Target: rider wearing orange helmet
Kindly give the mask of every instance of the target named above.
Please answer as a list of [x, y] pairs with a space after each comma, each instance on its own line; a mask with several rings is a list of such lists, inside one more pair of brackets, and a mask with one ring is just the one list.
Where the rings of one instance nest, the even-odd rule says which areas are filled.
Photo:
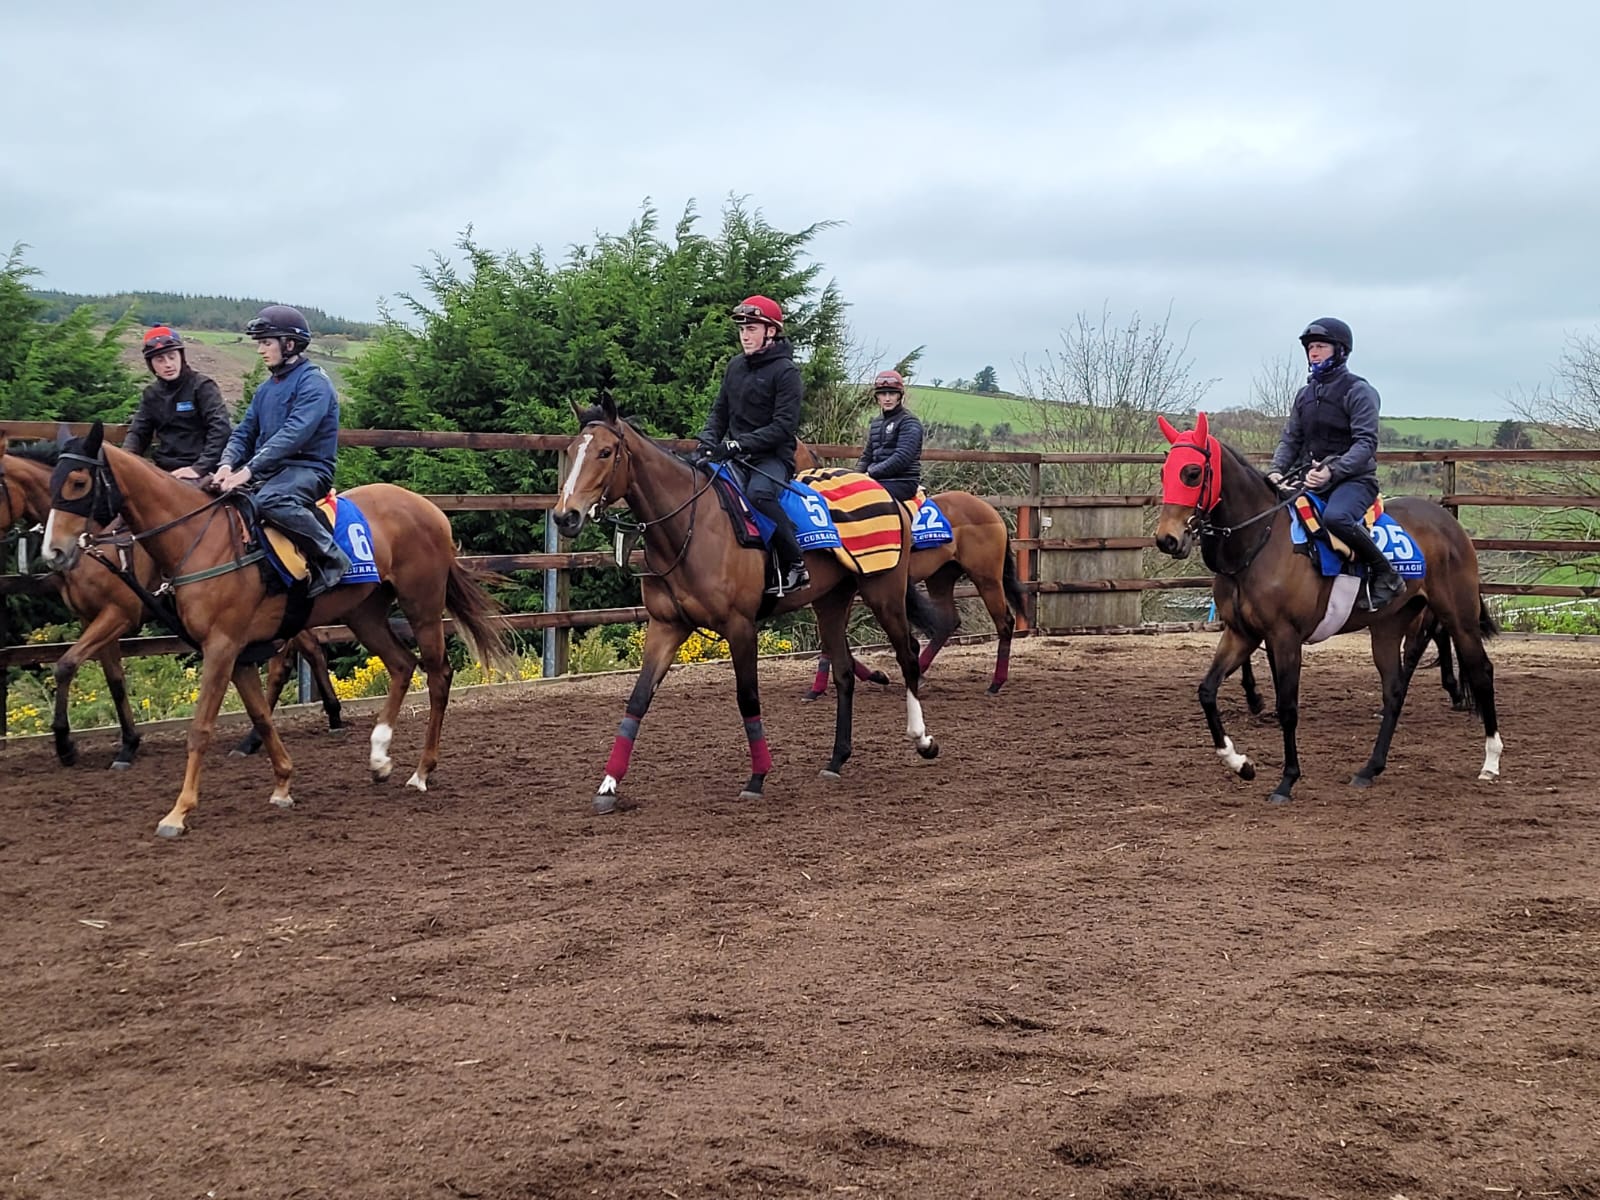
[[716, 461], [738, 460], [747, 467], [746, 492], [751, 505], [774, 523], [772, 545], [780, 565], [779, 580], [769, 591], [779, 595], [810, 584], [793, 526], [780, 503], [780, 491], [794, 475], [797, 437], [803, 391], [801, 373], [794, 362], [791, 343], [783, 334], [783, 314], [779, 305], [767, 296], [753, 295], [734, 307], [730, 316], [737, 325], [742, 352], [729, 361], [719, 393], [698, 439], [706, 455]]
[[890, 369], [877, 373], [872, 387], [881, 412], [871, 422], [864, 450], [856, 468], [878, 481], [896, 500], [905, 501], [914, 497], [920, 484], [920, 463], [924, 432], [920, 420], [904, 407], [905, 380], [898, 371]]

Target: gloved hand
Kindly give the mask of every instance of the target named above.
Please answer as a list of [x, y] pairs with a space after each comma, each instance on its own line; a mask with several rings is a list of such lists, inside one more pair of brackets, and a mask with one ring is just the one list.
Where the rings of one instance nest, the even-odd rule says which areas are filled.
[[744, 452], [736, 439], [728, 438], [712, 449], [709, 457], [714, 461], [722, 462], [739, 456]]
[[690, 451], [689, 456], [692, 462], [701, 462], [710, 460], [715, 452], [716, 444], [708, 441], [697, 441], [696, 446]]
[[1283, 472], [1273, 470], [1268, 472], [1266, 478], [1280, 494], [1287, 495], [1294, 491], [1295, 487], [1285, 479]]

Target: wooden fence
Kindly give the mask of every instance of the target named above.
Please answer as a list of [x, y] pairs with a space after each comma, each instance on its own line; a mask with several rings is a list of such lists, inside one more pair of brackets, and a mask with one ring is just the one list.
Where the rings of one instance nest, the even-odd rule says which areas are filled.
[[[1044, 492], [1048, 478], [1072, 467], [1149, 466], [1162, 462], [1162, 455], [980, 451], [928, 448], [924, 463], [990, 464], [1011, 470], [1023, 484], [1020, 490], [985, 497], [1012, 518], [1019, 579], [1028, 598], [1027, 624], [1037, 633], [1116, 632], [1137, 624], [1138, 598], [1144, 592], [1208, 587], [1208, 574], [1148, 578], [1142, 570], [1143, 552], [1152, 542], [1143, 532], [1144, 510], [1161, 503], [1158, 493], [1064, 494]], [[570, 630], [646, 619], [642, 607], [571, 611], [568, 606], [570, 572], [613, 564], [610, 553], [565, 551], [548, 522], [544, 553], [465, 555], [466, 563], [495, 571], [545, 571], [546, 611], [508, 614], [508, 626], [520, 630], [546, 630], [545, 673], [566, 673]], [[1455, 512], [1467, 507], [1600, 508], [1600, 496], [1532, 491], [1462, 492], [1458, 484], [1461, 465], [1600, 463], [1599, 448], [1576, 450], [1414, 450], [1382, 452], [1380, 464], [1439, 464], [1443, 489], [1433, 496]], [[340, 432], [344, 446], [554, 453], [563, 475], [569, 435], [351, 429]], [[541, 513], [553, 507], [555, 496], [516, 494], [453, 494], [428, 496], [445, 512], [491, 511]], [[53, 663], [68, 649], [68, 643], [11, 643], [0, 609], [0, 712], [4, 712], [5, 669]], [[1600, 554], [1600, 540], [1475, 538], [1479, 550]], [[1581, 598], [1600, 597], [1600, 586], [1535, 584], [1489, 579], [1483, 591], [1497, 595]], [[128, 656], [188, 652], [175, 637], [135, 637], [122, 642]], [[49, 579], [20, 574], [0, 577], [0, 594], [46, 594], [54, 591]], [[55, 437], [60, 427], [52, 423], [12, 422], [3, 426], [12, 439]], [[814, 447], [822, 458], [855, 460], [859, 447], [829, 445]], [[314, 631], [324, 644], [352, 640], [347, 627], [329, 626]], [[125, 427], [107, 426], [107, 437], [120, 442]]]

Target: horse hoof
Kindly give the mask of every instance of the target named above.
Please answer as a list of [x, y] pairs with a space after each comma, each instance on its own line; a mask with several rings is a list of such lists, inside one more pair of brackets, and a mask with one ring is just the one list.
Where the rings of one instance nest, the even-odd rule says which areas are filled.
[[1001, 684], [990, 684], [986, 690], [987, 694], [993, 696], [999, 694], [1002, 686]]
[[229, 753], [229, 758], [245, 758], [249, 756], [251, 752], [236, 746]]
[[77, 750], [73, 749], [63, 753], [58, 753], [58, 760], [61, 766], [69, 768], [75, 766], [78, 760]]
[[120, 771], [130, 770], [132, 764], [132, 760], [115, 759], [109, 766], [109, 770]]
[[873, 670], [865, 681], [882, 686], [888, 686], [890, 681], [887, 675], [880, 670]]
[[808, 692], [801, 697], [802, 702], [814, 702], [823, 698], [826, 694], [825, 690], [823, 691], [814, 691]]
[[185, 826], [163, 823], [158, 825], [157, 834], [160, 837], [171, 839], [182, 837], [186, 833]]
[[1268, 798], [1268, 802], [1275, 805], [1281, 805], [1291, 803], [1292, 797], [1290, 794], [1282, 792], [1275, 792]]
[[1372, 787], [1374, 780], [1372, 776], [1359, 772], [1350, 779], [1350, 786], [1359, 790], [1366, 790]]
[[272, 805], [281, 809], [286, 809], [294, 807], [295, 802], [291, 795], [280, 796], [275, 795], [269, 798]]
[[1238, 774], [1240, 778], [1245, 781], [1250, 781], [1254, 779], [1256, 772], [1254, 764], [1247, 761], [1244, 765], [1239, 768]]
[[753, 791], [748, 788], [740, 792], [739, 797], [740, 801], [756, 801], [764, 799], [764, 793], [759, 791]]
[[819, 778], [823, 780], [832, 781], [839, 781], [842, 777], [839, 772], [828, 768], [825, 768], [819, 772]]
[[937, 742], [930, 738], [926, 745], [919, 744], [917, 747], [918, 754], [925, 760], [931, 760], [937, 758], [939, 751], [939, 747]]
[[392, 773], [393, 768], [391, 764], [380, 768], [376, 768], [372, 769], [371, 774], [372, 782], [376, 784], [386, 782]]
[[1478, 777], [1479, 781], [1490, 782], [1494, 782], [1498, 780], [1499, 776], [1499, 772], [1481, 771]]
[[427, 790], [427, 783], [419, 774], [414, 772], [413, 776], [409, 778], [405, 786], [410, 789], [425, 793]]
[[593, 813], [597, 815], [607, 815], [616, 811], [618, 804], [618, 796], [613, 793], [598, 793], [593, 797], [592, 808]]

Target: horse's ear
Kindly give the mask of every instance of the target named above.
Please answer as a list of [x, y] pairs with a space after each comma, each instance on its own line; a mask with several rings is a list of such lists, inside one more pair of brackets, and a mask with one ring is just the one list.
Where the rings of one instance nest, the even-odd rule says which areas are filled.
[[1158, 424], [1167, 441], [1174, 444], [1177, 442], [1180, 435], [1178, 430], [1163, 416], [1158, 413]]
[[56, 437], [57, 445], [64, 446], [72, 437], [68, 424], [64, 422], [58, 422]]
[[99, 456], [102, 450], [104, 438], [104, 427], [103, 422], [96, 420], [93, 425], [84, 443], [84, 454], [92, 459]]
[[1197, 421], [1195, 430], [1198, 441], [1203, 444], [1209, 435], [1208, 432], [1208, 423], [1206, 415], [1203, 411], [1197, 414]]
[[569, 405], [581, 428], [584, 422], [583, 411], [569, 392]]
[[600, 394], [600, 406], [607, 422], [614, 425], [618, 422], [619, 418], [618, 410], [613, 396], [609, 389], [603, 389]]
[[0, 429], [0, 456], [2, 456], [7, 452], [9, 443], [9, 434]]

